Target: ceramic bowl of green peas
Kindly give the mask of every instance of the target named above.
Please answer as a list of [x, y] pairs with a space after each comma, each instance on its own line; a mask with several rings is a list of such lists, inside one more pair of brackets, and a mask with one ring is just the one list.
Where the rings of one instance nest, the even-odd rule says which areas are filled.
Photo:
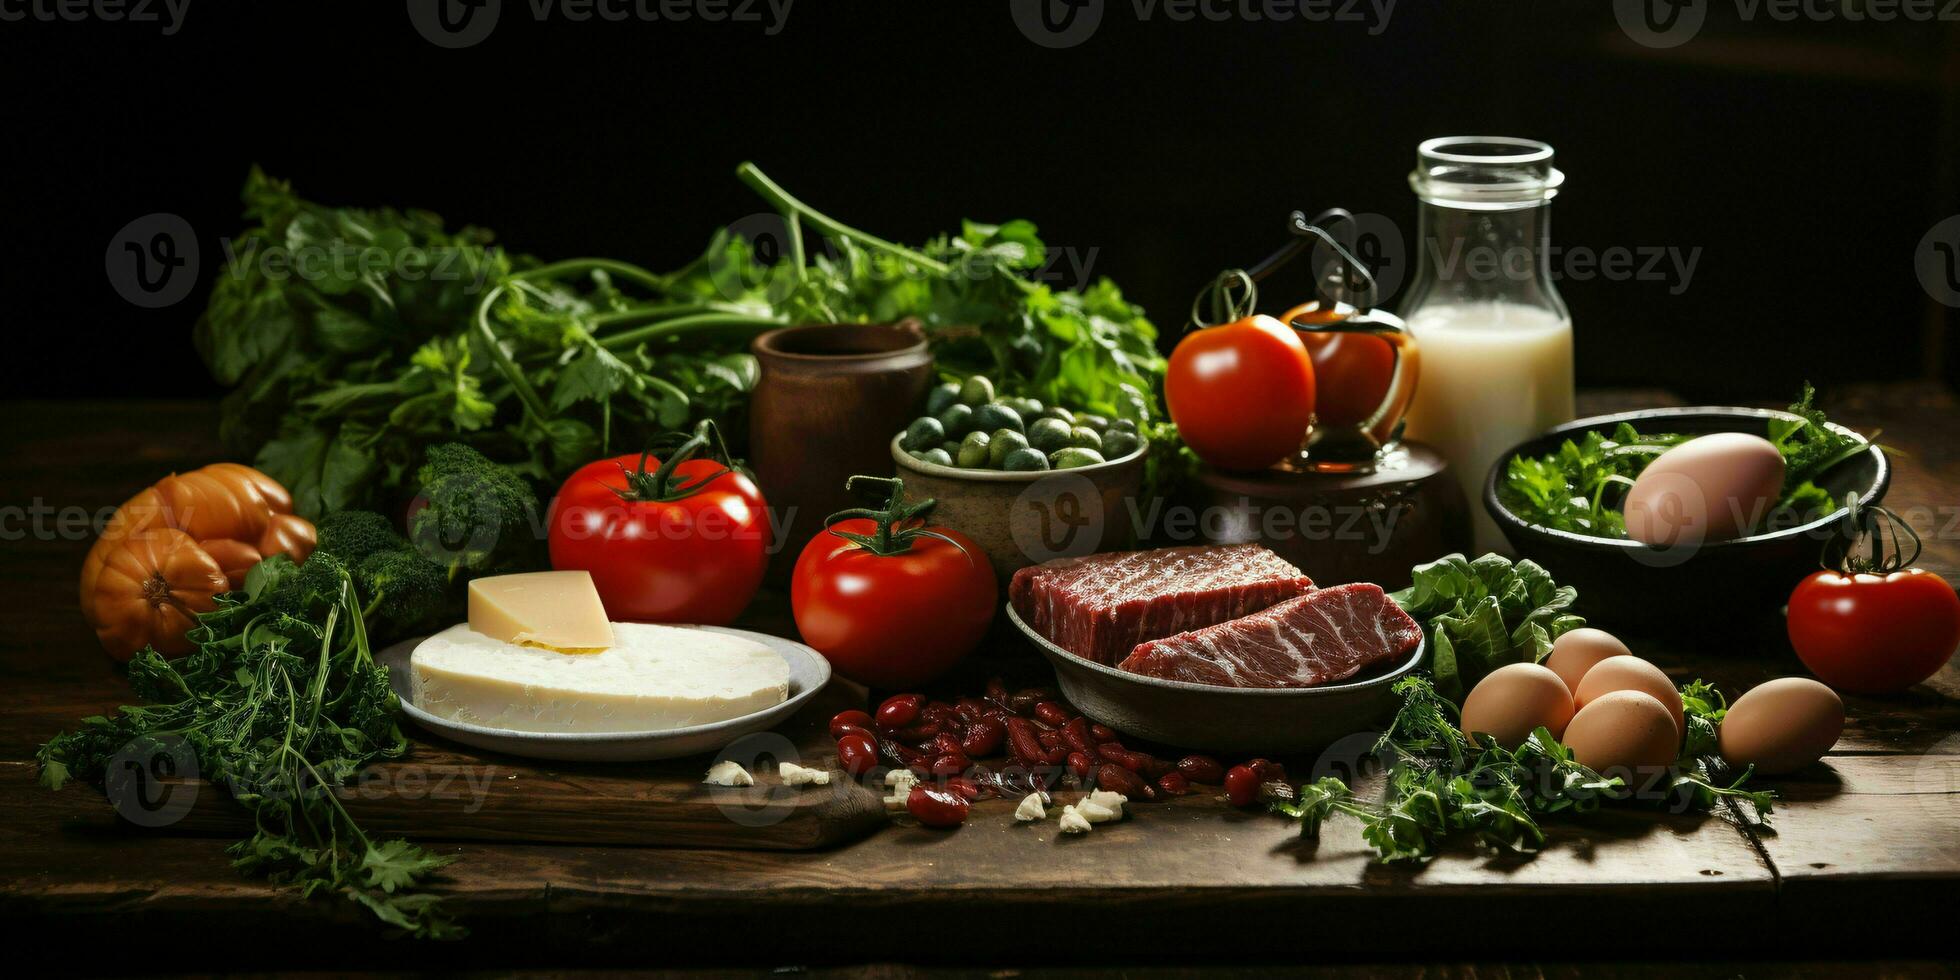
[[997, 393], [989, 378], [977, 376], [939, 385], [929, 392], [925, 412], [892, 438], [891, 453], [910, 498], [938, 500], [931, 521], [963, 532], [985, 548], [996, 571], [1004, 580], [1021, 567], [1057, 558], [1124, 548], [1134, 542], [1147, 443], [1135, 422], [1045, 403], [1036, 398]]

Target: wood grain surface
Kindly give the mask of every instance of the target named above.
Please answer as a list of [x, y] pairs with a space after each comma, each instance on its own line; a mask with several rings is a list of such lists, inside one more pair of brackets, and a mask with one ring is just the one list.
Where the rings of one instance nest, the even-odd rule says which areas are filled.
[[[1011, 803], [983, 803], [965, 828], [945, 833], [898, 820], [863, 840], [796, 851], [645, 847], [649, 809], [700, 803], [699, 764], [599, 767], [534, 764], [429, 741], [389, 771], [362, 819], [387, 832], [407, 833], [459, 858], [437, 883], [475, 930], [465, 945], [374, 943], [379, 930], [350, 903], [299, 896], [232, 871], [223, 849], [237, 826], [214, 790], [183, 824], [152, 831], [109, 820], [101, 798], [78, 786], [54, 794], [35, 785], [33, 748], [75, 718], [124, 704], [128, 689], [81, 623], [72, 584], [88, 539], [85, 519], [166, 473], [219, 459], [207, 404], [10, 404], [0, 494], [8, 519], [0, 582], [15, 599], [2, 629], [7, 706], [0, 714], [0, 912], [39, 933], [29, 958], [92, 969], [517, 967], [567, 962], [703, 966], [928, 962], [954, 967], [1137, 963], [1159, 976], [1213, 960], [1326, 968], [1334, 960], [1424, 959], [1441, 964], [1424, 975], [1482, 976], [1493, 957], [1557, 961], [1514, 974], [1552, 977], [1598, 972], [1591, 960], [1687, 960], [1681, 975], [1735, 974], [1722, 960], [1952, 956], [1944, 929], [1960, 878], [1960, 667], [1897, 699], [1849, 698], [1851, 721], [1836, 751], [1813, 770], [1771, 783], [1783, 794], [1770, 832], [1753, 829], [1731, 811], [1704, 817], [1615, 808], [1582, 823], [1551, 823], [1551, 845], [1534, 857], [1494, 856], [1463, 846], [1419, 867], [1375, 863], [1351, 822], [1330, 821], [1319, 840], [1302, 840], [1285, 820], [1234, 811], [1206, 793], [1134, 810], [1132, 819], [1075, 839], [1010, 820]], [[1960, 505], [1960, 408], [1944, 391], [1912, 387], [1849, 391], [1831, 410], [1899, 451], [1891, 504], [1953, 519]], [[1762, 679], [1802, 672], [1786, 645], [1772, 637], [1728, 657], [1688, 656], [1657, 643], [1640, 648], [1678, 680], [1706, 676], [1733, 696]], [[863, 694], [844, 686], [791, 723], [792, 742], [829, 763], [825, 740], [804, 738], [827, 713]], [[1921, 525], [1929, 540], [1923, 564], [1951, 577], [1960, 567], [1960, 535]], [[591, 828], [583, 843], [540, 843], [528, 822], [543, 814]], [[770, 597], [744, 625], [788, 633], [783, 602]], [[1660, 402], [1657, 394], [1582, 397], [1586, 412]], [[1040, 670], [1031, 654], [1007, 642], [986, 653], [1009, 670]], [[426, 824], [399, 816], [412, 793], [430, 802]], [[435, 796], [431, 774], [466, 788], [457, 798]], [[1940, 963], [1898, 963], [1900, 974], [1938, 975]], [[222, 960], [211, 960], [212, 923], [223, 922]], [[468, 787], [495, 784], [472, 814]], [[421, 767], [423, 781], [388, 780]], [[1288, 759], [1297, 777], [1315, 766]]]

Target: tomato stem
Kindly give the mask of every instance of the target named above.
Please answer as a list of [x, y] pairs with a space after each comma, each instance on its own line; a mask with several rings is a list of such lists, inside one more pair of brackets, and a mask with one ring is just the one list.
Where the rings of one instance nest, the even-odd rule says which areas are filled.
[[[656, 438], [641, 453], [636, 470], [628, 470], [622, 463], [620, 467], [627, 484], [624, 488], [610, 488], [626, 502], [673, 502], [693, 495], [721, 477], [736, 470], [722, 437], [712, 419], [703, 419], [691, 433], [669, 433]], [[707, 475], [676, 480], [674, 471], [681, 463], [701, 456], [705, 450], [708, 458], [720, 462], [721, 468]], [[647, 472], [648, 460], [660, 449], [670, 450], [652, 474]]]
[[[1856, 493], [1847, 494], [1845, 514], [1836, 533], [1825, 543], [1820, 561], [1823, 567], [1846, 575], [1863, 574], [1888, 574], [1910, 567], [1920, 555], [1923, 541], [1911, 525], [1894, 511], [1877, 504], [1861, 504]], [[1877, 517], [1885, 517], [1885, 533], [1880, 533]], [[1861, 540], [1866, 544], [1864, 556], [1856, 553]], [[1910, 553], [1905, 547], [1910, 541]]]
[[[828, 516], [824, 523], [830, 534], [852, 542], [876, 555], [888, 557], [907, 553], [919, 537], [934, 538], [952, 545], [964, 554], [967, 550], [956, 539], [925, 527], [925, 518], [936, 505], [936, 500], [929, 498], [908, 505], [904, 499], [903, 480], [896, 478], [886, 478], [857, 475], [847, 479], [847, 490], [862, 495], [876, 494], [883, 506], [847, 509]], [[838, 529], [832, 526], [842, 521], [855, 518], [871, 519], [875, 526], [873, 534], [862, 534]]]

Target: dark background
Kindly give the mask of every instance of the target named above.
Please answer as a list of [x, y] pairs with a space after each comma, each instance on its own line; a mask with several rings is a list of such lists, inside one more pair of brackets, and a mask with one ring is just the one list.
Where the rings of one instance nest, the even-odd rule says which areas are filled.
[[817, 208], [895, 240], [915, 241], [973, 219], [1033, 218], [1051, 244], [1093, 257], [1092, 274], [1112, 276], [1168, 330], [1178, 326], [1194, 290], [1222, 266], [1248, 263], [1277, 244], [1286, 210], [1336, 205], [1386, 216], [1413, 240], [1415, 203], [1405, 181], [1420, 139], [1495, 132], [1550, 141], [1568, 178], [1551, 231], [1560, 248], [1701, 250], [1692, 281], [1562, 281], [1576, 324], [1581, 384], [1668, 386], [1697, 401], [1779, 397], [1799, 383], [1956, 376], [1940, 355], [1955, 312], [1932, 301], [1913, 275], [1914, 249], [1933, 224], [1959, 209], [1954, 166], [1960, 35], [1952, 24], [1742, 21], [1730, 0], [1706, 0], [1707, 24], [1689, 44], [1661, 51], [1631, 42], [1607, 2], [1397, 2], [1387, 23], [1320, 23], [1139, 19], [1131, 0], [1109, 0], [1094, 37], [1065, 51], [1032, 44], [1001, 2], [800, 0], [774, 37], [759, 23], [534, 21], [528, 0], [507, 0], [495, 32], [476, 47], [445, 51], [416, 33], [398, 0], [355, 4], [193, 3], [174, 37], [143, 23], [0, 22], [9, 221], [1, 259], [14, 341], [6, 375], [10, 397], [215, 396], [187, 338], [208, 286], [161, 310], [120, 300], [103, 271], [106, 245], [128, 221], [157, 211], [183, 215], [199, 236], [204, 281], [217, 271], [222, 237], [240, 230], [236, 189], [254, 161], [324, 203], [416, 206], [495, 229], [506, 244], [542, 256], [606, 255], [667, 269], [694, 257], [716, 227], [761, 209], [731, 170], [749, 158]]

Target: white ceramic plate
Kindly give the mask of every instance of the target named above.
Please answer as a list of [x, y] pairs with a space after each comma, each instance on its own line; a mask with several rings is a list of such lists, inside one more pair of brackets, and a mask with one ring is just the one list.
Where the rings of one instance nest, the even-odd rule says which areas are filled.
[[726, 627], [686, 626], [759, 642], [771, 648], [788, 663], [790, 676], [788, 697], [782, 704], [722, 722], [658, 731], [614, 733], [539, 733], [487, 727], [440, 717], [420, 709], [411, 702], [410, 656], [426, 636], [405, 640], [380, 651], [376, 658], [390, 669], [390, 684], [400, 699], [404, 714], [425, 730], [469, 746], [517, 756], [557, 761], [634, 762], [713, 754], [739, 737], [770, 729], [786, 720], [830, 681], [831, 668], [826, 659], [806, 644], [776, 636]]

